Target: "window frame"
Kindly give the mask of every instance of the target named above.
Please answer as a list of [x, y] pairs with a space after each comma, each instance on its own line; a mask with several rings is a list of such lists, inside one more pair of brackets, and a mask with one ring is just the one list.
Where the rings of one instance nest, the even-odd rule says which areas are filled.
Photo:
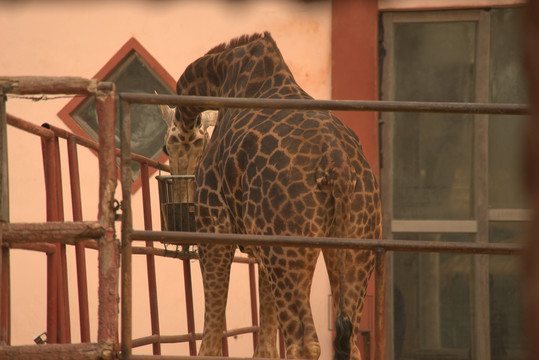
[[[148, 66], [148, 71], [151, 72], [155, 79], [169, 89], [171, 93], [175, 93], [176, 81], [167, 71], [144, 47], [136, 38], [131, 37], [101, 68], [92, 78], [103, 81], [114, 73], [118, 74], [133, 61], [137, 58]], [[57, 115], [72, 132], [82, 137], [93, 140], [97, 137], [96, 131], [88, 125], [75, 121], [73, 112], [87, 100], [89, 96], [75, 96], [59, 111]], [[140, 171], [133, 173], [132, 192], [136, 192], [141, 186], [142, 183]], [[154, 158], [157, 162], [164, 163], [168, 161], [168, 156], [162, 152]], [[148, 169], [150, 176], [158, 170], [151, 167]], [[93, 153], [97, 156], [97, 152]]]
[[[489, 239], [489, 221], [514, 221], [525, 222], [530, 220], [531, 212], [527, 209], [515, 209], [489, 208], [488, 197], [488, 143], [489, 115], [473, 115], [473, 184], [474, 220], [407, 220], [393, 219], [393, 132], [394, 112], [381, 112], [380, 117], [380, 138], [382, 213], [384, 238], [393, 239], [393, 233], [472, 233], [475, 243], [487, 243]], [[458, 22], [472, 21], [477, 23], [475, 79], [474, 97], [477, 103], [489, 103], [490, 39], [490, 12], [482, 9], [462, 9], [464, 10], [399, 12], [385, 11], [381, 12], [381, 41], [383, 58], [381, 72], [381, 100], [394, 101], [394, 25], [399, 23]], [[489, 304], [489, 255], [473, 255], [472, 259], [470, 312], [472, 316], [471, 323], [471, 359], [490, 358], [491, 347], [490, 334], [490, 308], [484, 304]], [[387, 335], [389, 342], [388, 354], [391, 359], [393, 352], [394, 318], [393, 304], [393, 252], [388, 256], [387, 307]]]

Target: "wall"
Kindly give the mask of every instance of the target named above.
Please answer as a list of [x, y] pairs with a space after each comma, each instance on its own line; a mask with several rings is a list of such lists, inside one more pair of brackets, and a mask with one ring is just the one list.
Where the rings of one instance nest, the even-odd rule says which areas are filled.
[[[330, 97], [330, 57], [331, 15], [330, 2], [251, 1], [116, 1], [44, 1], [0, 2], [0, 22], [4, 31], [0, 41], [0, 76], [36, 75], [92, 77], [130, 37], [135, 37], [174, 78], [178, 78], [188, 64], [215, 45], [242, 34], [268, 30], [272, 33], [299, 84], [315, 98], [326, 99]], [[12, 345], [31, 344], [33, 337], [46, 329], [46, 263], [44, 254], [13, 250], [11, 260], [12, 282]], [[40, 139], [10, 127], [8, 131], [10, 174], [11, 222], [45, 222], [45, 198]], [[157, 264], [161, 333], [168, 335], [186, 332], [181, 263], [173, 259], [158, 259]], [[69, 98], [56, 98], [38, 102], [10, 97], [7, 104], [8, 113], [38, 124], [47, 122], [59, 127], [66, 128], [56, 114], [68, 102]], [[150, 335], [150, 326], [145, 259], [135, 256], [133, 267], [134, 293], [134, 338]], [[323, 350], [322, 359], [329, 359], [331, 355], [331, 334], [328, 330], [328, 303], [329, 287], [323, 266], [318, 266], [312, 297], [313, 311]], [[83, 194], [83, 215], [85, 220], [97, 219], [97, 157], [83, 148], [78, 148]], [[231, 296], [229, 300], [228, 327], [250, 326], [250, 313], [243, 310], [249, 307], [246, 268], [239, 265], [233, 270]], [[90, 249], [87, 253], [89, 281], [92, 341], [96, 341], [97, 321], [97, 256]], [[70, 249], [68, 257], [73, 342], [79, 341], [74, 253]], [[252, 356], [251, 335], [229, 340], [230, 356]], [[202, 289], [198, 265], [193, 263], [193, 281], [198, 299], [195, 303], [197, 331], [202, 331]], [[140, 190], [133, 196], [135, 229], [143, 229]], [[71, 219], [67, 166], [62, 167], [66, 221]], [[156, 181], [151, 180], [151, 189], [154, 229], [159, 225]], [[187, 354], [187, 345], [163, 345], [163, 354]], [[61, 142], [61, 159], [66, 160], [65, 143]], [[144, 347], [134, 353], [151, 353], [151, 347]]]

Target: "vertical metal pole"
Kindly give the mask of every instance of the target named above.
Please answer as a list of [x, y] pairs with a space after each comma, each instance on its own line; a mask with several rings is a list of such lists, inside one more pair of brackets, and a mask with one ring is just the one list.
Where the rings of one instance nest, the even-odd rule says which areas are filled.
[[[71, 341], [69, 300], [67, 270], [67, 263], [66, 244], [60, 244], [59, 261], [59, 273], [58, 284], [59, 296], [58, 309], [60, 328], [60, 343], [70, 343]], [[53, 141], [52, 156], [55, 174], [54, 177], [54, 184], [52, 184], [56, 189], [56, 198], [52, 200], [56, 205], [56, 219], [52, 220], [53, 221], [64, 222], [63, 199], [61, 165], [59, 145], [58, 137], [54, 137]]]
[[[62, 312], [61, 299], [62, 298], [59, 294], [61, 287], [59, 282], [61, 251], [61, 245], [57, 242], [55, 253], [47, 258], [48, 283], [47, 286], [47, 300], [48, 304], [47, 309], [47, 325], [48, 343], [53, 344], [61, 342], [65, 331], [64, 322], [60, 317]], [[46, 217], [48, 222], [58, 221], [57, 191], [58, 189], [56, 179], [57, 174], [54, 153], [54, 144], [53, 139], [49, 139], [41, 138], [43, 159], [46, 197]]]
[[529, 0], [527, 6], [526, 14], [523, 18], [525, 22], [523, 27], [524, 33], [525, 62], [527, 70], [527, 81], [529, 85], [529, 98], [531, 105], [531, 115], [527, 123], [523, 149], [525, 149], [524, 158], [524, 179], [527, 186], [529, 205], [533, 210], [522, 258], [523, 282], [523, 306], [522, 313], [526, 315], [523, 331], [529, 358], [533, 358], [539, 351], [539, 343], [536, 338], [539, 330], [539, 282], [539, 234], [539, 97], [539, 0]]
[[[8, 172], [7, 135], [6, 98], [3, 88], [0, 87], [0, 169], [0, 223], [9, 223], [9, 195]], [[9, 283], [10, 279], [9, 268], [9, 249], [2, 246], [3, 238], [1, 227], [0, 228], [0, 289], [2, 295], [0, 299], [0, 344], [10, 344], [10, 288]]]
[[[471, 359], [490, 359], [490, 320], [489, 297], [489, 255], [472, 255], [471, 293], [470, 306], [472, 320]], [[481, 243], [488, 242], [488, 145], [488, 129], [489, 115], [475, 115], [473, 120], [474, 160], [473, 164], [474, 176], [475, 217], [477, 221], [477, 230], [475, 241]], [[489, 70], [490, 48], [490, 12], [480, 10], [477, 32], [476, 64], [481, 64], [476, 67], [476, 87], [475, 100], [479, 102], [489, 102]]]
[[1, 173], [0, 176], [1, 195], [0, 202], [0, 222], [9, 222], [9, 194], [8, 171], [8, 155], [7, 132], [6, 102], [7, 98], [0, 86], [0, 159], [1, 163], [0, 168]]
[[1, 312], [0, 315], [1, 322], [0, 327], [2, 329], [0, 339], [0, 344], [10, 345], [11, 343], [10, 328], [11, 330], [10, 301], [10, 263], [9, 248], [4, 248], [1, 254], [2, 257], [0, 273], [1, 273], [1, 295], [0, 293], [1, 298], [0, 302], [2, 305], [0, 309]]
[[[258, 308], [257, 304], [256, 285], [255, 270], [255, 266], [253, 262], [249, 262], [248, 267], [249, 265], [249, 274], [250, 294], [251, 302], [252, 324], [254, 326], [258, 326]], [[253, 351], [256, 350], [258, 342], [258, 333], [253, 331]]]
[[47, 341], [49, 344], [53, 344], [57, 343], [58, 333], [58, 292], [58, 254], [57, 250], [51, 254], [47, 254]]
[[130, 235], [132, 230], [131, 197], [132, 167], [131, 169], [131, 128], [130, 107], [128, 103], [122, 101], [121, 106], [122, 116], [120, 126], [121, 150], [121, 169], [122, 191], [122, 229], [121, 252], [121, 260], [122, 264], [121, 269], [122, 276], [121, 297], [122, 312], [121, 321], [122, 336], [121, 337], [121, 347], [122, 359], [129, 359], [132, 352], [132, 256], [131, 239]]
[[[155, 256], [149, 253], [146, 257], [147, 262], [148, 284], [149, 290], [150, 310], [152, 335], [160, 335], [158, 306], [156, 278], [155, 261]], [[144, 220], [145, 230], [152, 230], [151, 204], [149, 184], [149, 171], [148, 166], [145, 162], [140, 164], [143, 206]], [[153, 355], [161, 355], [161, 347], [159, 342], [153, 344]], [[146, 241], [146, 247], [153, 248], [153, 241]]]
[[[229, 356], [228, 347], [228, 336], [223, 336], [222, 341], [222, 356], [227, 357]], [[227, 329], [227, 325], [226, 318], [225, 316], [224, 326], [224, 330], [226, 334]]]
[[99, 299], [98, 314], [98, 342], [105, 350], [105, 356], [115, 357], [118, 350], [118, 305], [119, 299], [118, 288], [119, 280], [118, 276], [119, 270], [119, 247], [116, 239], [114, 226], [115, 216], [114, 196], [117, 184], [117, 173], [114, 134], [116, 117], [116, 103], [113, 91], [104, 94], [100, 93], [96, 97], [96, 109], [98, 117], [99, 135], [99, 171], [100, 175], [98, 217], [100, 223], [106, 230], [105, 235], [99, 239], [99, 253], [98, 257], [99, 283], [98, 295]]
[[285, 359], [286, 357], [286, 350], [284, 338], [283, 334], [281, 330], [279, 330], [279, 346], [280, 358]]
[[191, 276], [190, 259], [185, 259], [182, 261], [183, 265], [184, 284], [185, 292], [186, 306], [187, 318], [187, 322], [188, 332], [191, 337], [191, 340], [189, 340], [189, 352], [191, 356], [196, 356], [197, 354], [195, 335], [195, 331], [194, 312], [192, 284], [191, 280]]
[[[85, 255], [85, 245], [84, 241], [78, 241], [75, 245], [77, 272], [78, 293], [79, 305], [80, 330], [82, 343], [90, 342], [89, 307], [88, 299], [87, 278]], [[73, 219], [75, 221], [83, 221], [80, 186], [80, 179], [78, 163], [78, 157], [76, 145], [76, 139], [72, 136], [67, 137], [68, 155], [70, 178]]]
[[[380, 189], [380, 193], [382, 201], [382, 233], [385, 239], [393, 239], [392, 225], [393, 213], [393, 181], [394, 177], [393, 168], [393, 147], [394, 117], [396, 113], [390, 112], [382, 112], [380, 119], [380, 131], [381, 135], [380, 144], [380, 159], [381, 175], [379, 181], [381, 185]], [[393, 273], [393, 262], [394, 252], [389, 253], [386, 265], [386, 283], [388, 283], [386, 291], [386, 335], [389, 340], [386, 344], [386, 356], [390, 359], [394, 358], [394, 320], [395, 314], [394, 310], [393, 295], [394, 280]], [[385, 72], [393, 74], [394, 64], [394, 56], [393, 51], [394, 45], [394, 21], [392, 13], [384, 13], [382, 19], [384, 31], [383, 42], [382, 47], [388, 51], [387, 55], [383, 57], [383, 68]], [[382, 77], [381, 88], [385, 91], [382, 91], [382, 100], [393, 100], [394, 92], [394, 83], [392, 75]]]
[[384, 249], [375, 249], [375, 326], [375, 359], [380, 360], [386, 360], [386, 259], [387, 251]]

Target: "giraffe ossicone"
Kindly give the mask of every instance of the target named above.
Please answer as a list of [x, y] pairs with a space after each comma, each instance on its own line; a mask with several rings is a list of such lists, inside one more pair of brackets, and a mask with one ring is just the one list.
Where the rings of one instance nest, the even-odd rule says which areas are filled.
[[[188, 163], [195, 163], [190, 169], [196, 169], [195, 205], [197, 230], [202, 232], [377, 239], [381, 238], [381, 215], [380, 198], [375, 177], [363, 153], [357, 136], [329, 111], [221, 108], [211, 140], [200, 126], [202, 108], [182, 106], [176, 108], [166, 139], [173, 172]], [[260, 275], [260, 332], [255, 357], [277, 357], [276, 333], [278, 326], [284, 334], [287, 358], [317, 359], [320, 355], [320, 347], [313, 320], [309, 297], [314, 269], [321, 249], [272, 246], [249, 246], [244, 249], [258, 260]], [[216, 47], [188, 66], [178, 81], [176, 90], [179, 95], [296, 99], [312, 99], [296, 82], [271, 35], [266, 33], [240, 37]], [[359, 334], [359, 323], [364, 303], [367, 285], [374, 263], [372, 251], [324, 248], [323, 252], [335, 305], [336, 324], [335, 359], [361, 359], [355, 340]], [[220, 355], [231, 265], [236, 245], [206, 244], [198, 246], [205, 296], [205, 318], [203, 336], [199, 355]], [[197, 154], [194, 159], [185, 159], [185, 153]], [[194, 152], [190, 146], [199, 144], [200, 152]], [[172, 167], [172, 163], [182, 161], [184, 165]], [[173, 132], [183, 136], [172, 136]]]

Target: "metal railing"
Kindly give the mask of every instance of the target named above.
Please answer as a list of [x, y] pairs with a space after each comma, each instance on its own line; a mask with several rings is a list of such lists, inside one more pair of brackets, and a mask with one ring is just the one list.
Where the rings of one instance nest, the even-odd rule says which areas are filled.
[[[110, 349], [105, 349], [97, 344], [93, 347], [94, 351], [80, 350], [88, 345], [71, 344], [71, 323], [68, 304], [66, 244], [75, 246], [81, 343], [90, 343], [90, 327], [85, 252], [87, 248], [102, 251], [96, 239], [107, 234], [98, 221], [82, 221], [82, 206], [77, 147], [82, 146], [95, 152], [102, 160], [105, 149], [96, 142], [48, 124], [40, 126], [5, 113], [5, 102], [1, 101], [6, 124], [40, 137], [42, 142], [47, 214], [47, 223], [16, 224], [5, 220], [2, 226], [3, 258], [0, 306], [3, 310], [0, 325], [0, 344], [8, 345], [0, 348], [0, 358], [27, 356], [41, 351], [43, 358], [55, 358], [61, 354], [83, 358], [115, 356], [119, 349], [116, 335]], [[133, 347], [152, 345], [154, 355], [161, 355], [161, 343], [180, 342], [189, 342], [189, 353], [196, 356], [196, 342], [202, 335], [195, 333], [190, 261], [197, 256], [154, 247], [152, 241], [147, 241], [143, 246], [132, 247], [132, 253], [146, 256], [150, 310], [151, 335], [133, 340]], [[47, 331], [35, 338], [36, 342], [48, 344], [38, 349], [33, 346], [10, 346], [10, 291], [9, 248], [44, 252], [47, 256]], [[164, 335], [160, 334], [156, 278], [155, 256], [177, 258], [183, 262], [183, 280], [186, 297], [186, 316], [188, 335]], [[0, 79], [1, 89], [8, 93], [31, 95], [35, 92], [90, 94], [105, 96], [104, 91], [112, 91], [112, 84], [77, 78], [22, 77], [18, 78]], [[150, 168], [169, 172], [169, 166], [132, 153], [129, 160], [140, 163], [143, 220], [145, 230], [152, 230], [150, 187]], [[254, 261], [237, 256], [234, 262], [246, 264], [249, 268], [249, 283], [253, 326], [228, 330], [227, 337], [249, 332], [253, 334], [253, 345], [256, 346], [258, 326], [255, 283]], [[62, 178], [60, 170], [60, 139], [66, 140], [73, 215], [73, 222], [65, 223], [63, 211]], [[102, 190], [107, 181], [103, 174], [115, 172], [116, 163], [109, 161], [105, 173], [101, 171], [100, 182]], [[108, 307], [113, 303], [100, 301], [99, 313], [112, 315], [115, 310]], [[108, 325], [100, 321], [99, 334], [118, 333], [117, 325], [112, 329], [103, 328]], [[115, 98], [108, 111], [98, 113], [99, 123], [104, 116], [115, 115]], [[120, 157], [121, 151], [113, 146], [108, 152], [109, 157]], [[223, 353], [228, 354], [228, 344], [223, 340]], [[107, 279], [99, 277], [100, 286]], [[2, 204], [8, 204], [7, 194]], [[112, 131], [115, 123], [105, 131]], [[120, 205], [115, 203], [113, 211]]]
[[[113, 84], [80, 78], [54, 77], [20, 77], [16, 78], [0, 78], [0, 121], [1, 137], [5, 139], [8, 124], [39, 136], [42, 140], [46, 195], [47, 223], [11, 223], [9, 217], [9, 191], [7, 181], [2, 181], [2, 195], [0, 202], [2, 213], [0, 220], [2, 227], [0, 242], [2, 282], [0, 342], [10, 345], [10, 295], [9, 248], [25, 249], [44, 252], [47, 256], [47, 345], [0, 346], [0, 358], [23, 358], [34, 357], [47, 358], [68, 357], [84, 359], [94, 359], [98, 357], [111, 358], [117, 353], [118, 289], [118, 259], [119, 249], [114, 238], [114, 192], [116, 185], [117, 174], [115, 170], [114, 131], [116, 102]], [[80, 210], [80, 187], [76, 162], [75, 138], [68, 138], [68, 152], [70, 159], [70, 173], [73, 204], [73, 222], [64, 222], [58, 139], [54, 131], [45, 127], [40, 127], [7, 114], [5, 103], [7, 94], [29, 95], [42, 94], [75, 94], [96, 95], [96, 106], [99, 123], [99, 153], [100, 185], [97, 221], [82, 222]], [[90, 343], [84, 256], [84, 246], [97, 243], [99, 250], [98, 269], [99, 287], [98, 302], [99, 300], [97, 343]], [[77, 272], [79, 280], [79, 293], [81, 337], [81, 344], [71, 344], [69, 311], [63, 311], [68, 307], [66, 249], [67, 244], [75, 245], [77, 256]], [[3, 140], [0, 149], [2, 160], [2, 179], [7, 178], [9, 167], [7, 161], [7, 143]]]
[[[290, 236], [263, 236], [228, 234], [211, 234], [176, 232], [158, 232], [138, 231], [131, 228], [124, 228], [125, 234], [121, 241], [127, 249], [133, 240], [158, 241], [180, 244], [216, 242], [220, 243], [244, 245], [262, 245], [372, 249], [375, 254], [375, 359], [386, 359], [386, 255], [388, 251], [440, 252], [472, 254], [517, 254], [521, 252], [521, 246], [516, 244], [506, 244], [447, 242], [442, 243], [436, 242], [389, 240], [321, 238], [310, 238]], [[524, 115], [530, 111], [526, 105], [473, 103], [443, 103], [376, 101], [333, 100], [263, 99], [231, 98], [196, 96], [153, 95], [145, 94], [119, 93], [123, 111], [122, 124], [130, 124], [129, 105], [133, 103], [146, 104], [163, 104], [181, 106], [196, 106], [202, 109], [237, 108], [319, 110], [364, 111], [419, 112]], [[122, 142], [126, 147], [122, 149], [127, 154], [130, 148], [130, 134], [122, 132]], [[122, 330], [123, 342], [130, 336], [130, 329], [126, 328]], [[132, 350], [125, 345], [121, 352], [129, 358]], [[121, 288], [129, 289], [132, 284], [124, 283]], [[128, 190], [130, 184], [124, 184], [123, 188]], [[130, 278], [126, 272], [122, 278]], [[131, 196], [126, 191], [123, 196]], [[125, 303], [127, 309], [132, 305]]]
[[[22, 77], [18, 78], [0, 78], [0, 155], [4, 159], [0, 174], [2, 193], [0, 208], [1, 235], [0, 239], [1, 265], [0, 340], [9, 345], [9, 248], [15, 248], [42, 251], [47, 255], [48, 278], [50, 282], [47, 287], [49, 294], [47, 328], [50, 341], [48, 345], [34, 346], [0, 346], [0, 359], [38, 354], [41, 359], [69, 356], [82, 359], [115, 358], [118, 354], [125, 358], [141, 359], [153, 357], [131, 355], [133, 346], [152, 343], [155, 356], [159, 353], [159, 342], [186, 340], [193, 344], [199, 336], [192, 331], [182, 339], [178, 336], [164, 336], [159, 334], [156, 305], [151, 305], [152, 335], [141, 339], [132, 339], [131, 318], [131, 254], [147, 255], [148, 273], [155, 271], [155, 265], [151, 265], [153, 256], [171, 256], [170, 252], [152, 246], [154, 241], [182, 244], [189, 243], [219, 242], [241, 244], [272, 244], [276, 245], [373, 249], [376, 255], [375, 328], [376, 358], [385, 359], [385, 256], [388, 251], [416, 251], [486, 254], [519, 254], [521, 247], [513, 244], [484, 244], [387, 240], [315, 238], [162, 232], [152, 230], [150, 208], [143, 206], [145, 217], [144, 230], [134, 230], [132, 222], [131, 195], [131, 161], [141, 162], [143, 202], [149, 204], [149, 167], [168, 170], [166, 166], [131, 154], [129, 103], [185, 105], [208, 107], [293, 108], [316, 110], [464, 112], [478, 114], [527, 114], [527, 107], [522, 105], [494, 104], [401, 103], [395, 102], [266, 100], [187, 97], [141, 94], [115, 94], [113, 84], [77, 78]], [[7, 123], [42, 137], [47, 194], [47, 223], [16, 224], [10, 223], [7, 181], [7, 146], [5, 136]], [[57, 344], [52, 342], [69, 342], [69, 319], [66, 314], [58, 313], [59, 301], [65, 301], [64, 273], [66, 268], [63, 260], [67, 244], [75, 246], [78, 254], [82, 254], [85, 248], [95, 248], [99, 251], [98, 330], [97, 343]], [[39, 127], [11, 116], [7, 116], [5, 102], [7, 93], [22, 94], [78, 94], [95, 95], [99, 128], [99, 142], [95, 143], [52, 126]], [[76, 165], [76, 145], [83, 145], [98, 152], [100, 190], [97, 221], [83, 222], [76, 201], [80, 187]], [[72, 190], [74, 222], [63, 222], [62, 197], [59, 187], [58, 137], [67, 139]], [[114, 233], [116, 207], [114, 196], [117, 178], [116, 156], [121, 156], [122, 188], [122, 244], [117, 243]], [[114, 127], [118, 97], [121, 102], [121, 151], [114, 148]], [[80, 304], [82, 342], [88, 339], [86, 304]], [[121, 297], [118, 292], [119, 254], [122, 258]], [[118, 298], [121, 298], [121, 333], [118, 328]], [[256, 333], [256, 326], [232, 331], [228, 335], [244, 331]], [[132, 246], [132, 241], [146, 241], [145, 246]], [[79, 300], [86, 297], [83, 285], [79, 290]], [[76, 267], [85, 269], [81, 255]], [[82, 269], [78, 275], [81, 279], [85, 277]], [[156, 281], [153, 274], [148, 282]], [[249, 265], [254, 272], [254, 265], [251, 261]], [[121, 347], [117, 342], [121, 334]]]

